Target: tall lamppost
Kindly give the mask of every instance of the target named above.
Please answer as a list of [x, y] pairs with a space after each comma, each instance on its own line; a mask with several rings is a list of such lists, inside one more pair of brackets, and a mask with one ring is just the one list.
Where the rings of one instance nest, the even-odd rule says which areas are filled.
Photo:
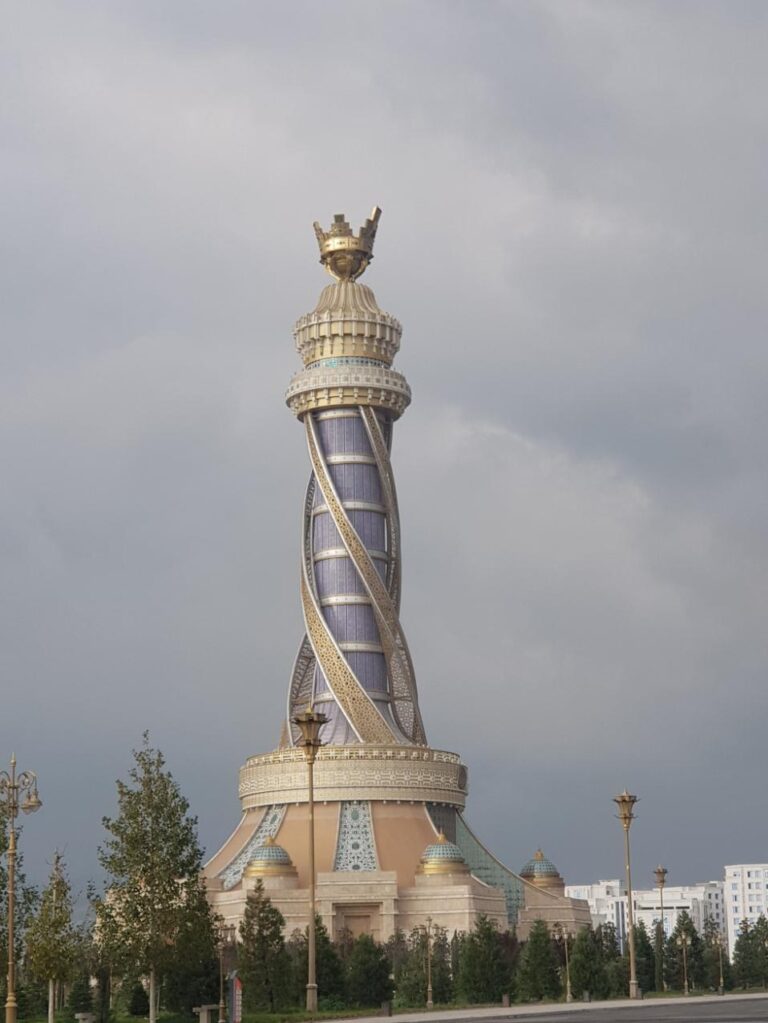
[[573, 1001], [570, 972], [569, 959], [569, 948], [568, 943], [570, 936], [569, 932], [563, 929], [561, 924], [558, 922], [553, 925], [552, 932], [559, 946], [561, 941], [563, 942], [565, 958], [566, 992], [566, 1002], [569, 1003]]
[[217, 927], [217, 940], [219, 956], [220, 990], [219, 1012], [218, 1023], [227, 1023], [226, 1003], [224, 982], [225, 972], [225, 951], [234, 944], [236, 933], [236, 928], [234, 924], [226, 925], [223, 921], [219, 920]]
[[297, 714], [293, 719], [293, 723], [297, 725], [301, 733], [301, 745], [304, 750], [308, 769], [309, 871], [309, 914], [308, 945], [308, 979], [306, 989], [306, 1010], [313, 1013], [317, 1011], [316, 954], [315, 898], [315, 855], [313, 770], [317, 751], [322, 745], [319, 736], [322, 726], [329, 720], [326, 715], [313, 711], [311, 704], [304, 713]]
[[656, 984], [658, 989], [666, 990], [666, 984], [664, 979], [663, 958], [664, 945], [666, 938], [664, 914], [663, 892], [668, 872], [668, 869], [659, 864], [654, 870], [654, 874], [657, 886], [659, 890], [660, 906], [660, 931], [658, 932], [659, 942], [659, 947], [656, 965], [657, 969]]
[[629, 793], [626, 788], [621, 794], [613, 799], [618, 808], [618, 817], [621, 822], [624, 832], [626, 878], [627, 884], [627, 912], [629, 963], [630, 967], [629, 992], [630, 999], [637, 999], [640, 995], [637, 978], [634, 926], [634, 919], [633, 896], [631, 878], [629, 831], [634, 817], [634, 807], [639, 798]]
[[16, 829], [15, 824], [19, 809], [26, 814], [37, 811], [42, 805], [38, 795], [36, 774], [28, 770], [16, 775], [16, 758], [13, 754], [10, 763], [10, 772], [0, 771], [0, 803], [4, 804], [9, 826], [9, 835], [7, 855], [8, 869], [8, 918], [7, 931], [8, 943], [7, 998], [5, 1008], [5, 1023], [16, 1023], [17, 1015], [17, 1007], [15, 979], [14, 928], [15, 901]]
[[690, 935], [681, 931], [676, 940], [676, 944], [682, 951], [684, 979], [684, 995], [688, 997], [689, 991], [687, 956], [688, 949], [691, 945], [692, 940]]
[[432, 965], [431, 939], [432, 917], [428, 916], [425, 930], [426, 936], [426, 962], [427, 990], [426, 1009], [433, 1009]]

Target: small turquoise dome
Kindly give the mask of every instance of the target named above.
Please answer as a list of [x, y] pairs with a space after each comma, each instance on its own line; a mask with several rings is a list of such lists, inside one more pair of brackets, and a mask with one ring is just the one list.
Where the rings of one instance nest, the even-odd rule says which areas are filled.
[[532, 858], [521, 868], [520, 873], [521, 877], [560, 877], [559, 872], [554, 864], [546, 857], [541, 849], [538, 849]]
[[289, 855], [283, 847], [273, 842], [267, 843], [255, 849], [250, 862], [264, 862], [273, 864], [290, 865], [291, 861]]
[[253, 850], [250, 860], [244, 872], [244, 877], [257, 877], [269, 874], [295, 874], [295, 869], [287, 852], [282, 846], [278, 845], [272, 837], [268, 837], [262, 845]]
[[438, 842], [428, 845], [425, 850], [423, 855], [423, 859], [428, 860], [437, 860], [464, 861], [463, 855], [457, 845], [446, 840], [443, 842]]
[[419, 872], [428, 874], [437, 873], [463, 873], [468, 871], [463, 854], [458, 846], [446, 839], [441, 831], [437, 841], [427, 846], [422, 855]]

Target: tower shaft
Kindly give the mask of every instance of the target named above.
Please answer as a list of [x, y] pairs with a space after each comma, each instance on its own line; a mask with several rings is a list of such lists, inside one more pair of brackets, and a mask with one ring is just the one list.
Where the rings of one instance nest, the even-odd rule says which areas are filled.
[[289, 406], [303, 420], [312, 471], [304, 505], [301, 593], [306, 630], [293, 670], [283, 745], [295, 743], [298, 737], [290, 720], [311, 701], [330, 718], [321, 738], [325, 744], [426, 744], [412, 664], [399, 616], [401, 561], [399, 515], [390, 455], [393, 422], [411, 397], [405, 378], [390, 368], [400, 337], [399, 323], [380, 310], [370, 289], [349, 279], [325, 288], [317, 309], [297, 323], [296, 341], [307, 367], [293, 378], [287, 397]]

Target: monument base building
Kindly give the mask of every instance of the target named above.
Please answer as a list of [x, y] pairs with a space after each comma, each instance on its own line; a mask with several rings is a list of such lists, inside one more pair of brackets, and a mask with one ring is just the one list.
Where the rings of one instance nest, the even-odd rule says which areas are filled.
[[312, 469], [305, 501], [300, 591], [306, 629], [294, 665], [279, 749], [249, 758], [240, 771], [239, 794], [244, 815], [234, 832], [204, 868], [213, 909], [231, 924], [241, 920], [247, 896], [259, 879], [285, 918], [287, 932], [306, 927], [309, 919], [309, 832], [307, 767], [295, 716], [309, 706], [324, 716], [314, 768], [316, 905], [332, 938], [347, 930], [385, 940], [399, 929], [407, 932], [430, 919], [450, 932], [470, 930], [481, 913], [505, 929], [518, 923], [527, 929], [531, 913], [572, 929], [589, 921], [588, 905], [565, 897], [562, 886], [513, 873], [497, 860], [472, 833], [463, 816], [468, 790], [468, 772], [458, 755], [429, 746], [420, 713], [414, 670], [399, 617], [402, 551], [396, 492], [390, 457], [394, 424], [410, 402], [409, 384], [391, 365], [400, 346], [401, 324], [379, 308], [372, 290], [356, 281], [370, 261], [380, 211], [376, 209], [356, 237], [341, 214], [327, 233], [315, 224], [322, 262], [337, 281], [325, 288], [315, 309], [297, 322], [294, 339], [305, 366], [291, 381], [285, 400], [304, 426]]

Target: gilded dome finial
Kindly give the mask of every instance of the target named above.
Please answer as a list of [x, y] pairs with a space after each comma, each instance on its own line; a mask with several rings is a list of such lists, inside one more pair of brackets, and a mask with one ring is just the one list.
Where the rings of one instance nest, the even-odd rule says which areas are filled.
[[359, 235], [354, 235], [344, 214], [336, 214], [329, 231], [324, 231], [318, 222], [313, 223], [321, 254], [320, 261], [331, 275], [341, 281], [357, 279], [364, 271], [373, 257], [372, 251], [379, 220], [382, 210], [376, 205], [360, 229]]

